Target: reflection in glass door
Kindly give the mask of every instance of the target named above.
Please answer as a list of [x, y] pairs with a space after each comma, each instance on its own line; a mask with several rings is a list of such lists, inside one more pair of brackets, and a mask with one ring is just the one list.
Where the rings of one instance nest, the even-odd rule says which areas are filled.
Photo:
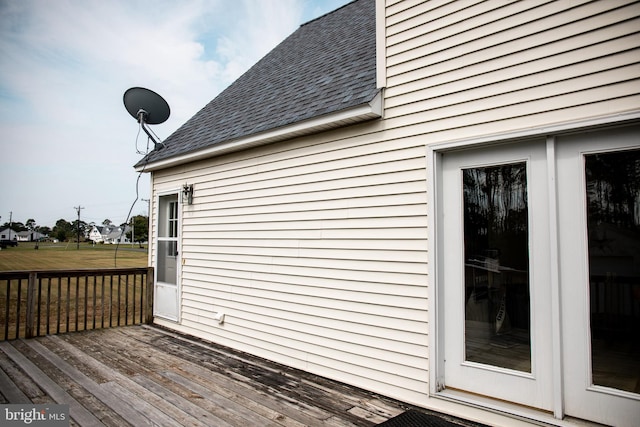
[[439, 314], [438, 343], [444, 347], [437, 370], [444, 373], [438, 394], [472, 401], [481, 396], [551, 411], [559, 418], [569, 416], [609, 425], [637, 427], [640, 414], [640, 125], [548, 137], [545, 141], [516, 142], [442, 153], [438, 187], [437, 272]]
[[465, 360], [531, 373], [529, 273], [528, 216], [526, 162], [463, 169], [465, 289]]
[[551, 322], [548, 310], [551, 288], [549, 284], [549, 224], [545, 141], [528, 142], [454, 151], [443, 154], [439, 193], [442, 197], [438, 211], [438, 245], [440, 257], [438, 279], [443, 327], [440, 331], [444, 377], [442, 393], [466, 392], [547, 410], [553, 408], [553, 395], [551, 387]]
[[556, 139], [557, 158], [558, 217], [562, 327], [564, 403], [565, 414], [609, 425], [624, 426], [637, 426], [640, 415], [640, 126], [629, 126], [562, 136]]
[[589, 268], [589, 296], [591, 331], [592, 381], [594, 385], [608, 387], [640, 394], [640, 149], [585, 155]]

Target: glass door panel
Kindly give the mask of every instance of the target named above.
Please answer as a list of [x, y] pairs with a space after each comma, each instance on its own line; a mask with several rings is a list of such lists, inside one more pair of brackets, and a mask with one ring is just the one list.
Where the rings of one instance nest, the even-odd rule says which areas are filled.
[[437, 230], [438, 236], [440, 308], [442, 315], [441, 343], [443, 347], [444, 393], [466, 392], [547, 410], [552, 409], [550, 317], [546, 312], [550, 298], [548, 245], [549, 225], [545, 141], [531, 141], [443, 153]]
[[528, 215], [526, 162], [493, 166], [463, 169], [465, 290], [465, 360], [531, 373], [529, 273]]
[[589, 283], [591, 334], [592, 384], [636, 393], [640, 393], [640, 266], [639, 262], [640, 246], [640, 150], [625, 151], [585, 155], [589, 268]]
[[176, 285], [177, 281], [176, 273], [177, 263], [177, 242], [173, 241], [166, 241], [160, 240], [158, 243], [157, 276], [157, 281]]
[[640, 413], [640, 126], [635, 125], [561, 136], [556, 139], [561, 308], [564, 402], [566, 414], [608, 425], [625, 426], [637, 426]]
[[176, 195], [160, 197], [160, 203], [158, 241], [157, 262], [157, 281], [175, 285], [177, 282], [177, 264], [178, 252], [177, 248], [178, 234], [178, 203]]

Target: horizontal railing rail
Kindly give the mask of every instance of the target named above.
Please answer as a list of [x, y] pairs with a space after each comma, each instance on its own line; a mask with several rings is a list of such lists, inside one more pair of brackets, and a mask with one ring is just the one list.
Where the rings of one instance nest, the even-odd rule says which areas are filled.
[[0, 272], [0, 341], [14, 339], [92, 329], [152, 322], [153, 302], [153, 267], [139, 268], [54, 270], [16, 271]]
[[592, 336], [600, 338], [611, 338], [623, 336], [632, 337], [630, 336], [640, 337], [640, 333], [636, 319], [640, 318], [640, 281], [637, 276], [627, 276], [612, 274], [605, 275], [590, 275], [590, 296], [591, 326]]

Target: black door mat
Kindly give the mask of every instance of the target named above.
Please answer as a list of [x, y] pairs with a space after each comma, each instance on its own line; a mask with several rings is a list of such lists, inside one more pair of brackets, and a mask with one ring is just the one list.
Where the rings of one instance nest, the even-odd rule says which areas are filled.
[[378, 425], [378, 427], [450, 427], [473, 426], [482, 427], [483, 425], [452, 417], [442, 414], [433, 414], [411, 409], [404, 412]]

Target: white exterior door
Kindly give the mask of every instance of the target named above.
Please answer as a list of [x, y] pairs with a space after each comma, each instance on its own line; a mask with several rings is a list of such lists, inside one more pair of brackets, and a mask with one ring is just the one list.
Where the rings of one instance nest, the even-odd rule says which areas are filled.
[[[569, 416], [614, 426], [636, 426], [640, 417], [640, 126], [618, 128], [549, 137], [545, 140], [503, 144], [441, 153], [437, 189], [438, 306], [439, 336], [438, 390], [442, 393], [505, 409], [503, 401], [552, 412], [556, 417]], [[526, 410], [509, 406], [508, 410], [522, 415]], [[544, 420], [544, 412], [524, 415]]]
[[616, 426], [637, 426], [640, 421], [640, 129], [636, 127], [557, 138], [557, 152], [561, 293], [564, 385], [566, 414]]
[[179, 219], [179, 198], [177, 193], [158, 197], [158, 210], [156, 248], [156, 261], [155, 269], [156, 275], [154, 299], [154, 315], [175, 321], [179, 320], [179, 283], [178, 279], [179, 267]]
[[550, 320], [549, 314], [548, 203], [546, 181], [547, 176], [545, 142], [540, 141], [453, 152], [443, 154], [441, 188], [442, 207], [439, 211], [439, 223], [443, 225], [439, 249], [444, 258], [440, 290], [443, 294], [444, 346], [444, 385], [447, 389], [460, 390], [546, 410], [552, 410]]

